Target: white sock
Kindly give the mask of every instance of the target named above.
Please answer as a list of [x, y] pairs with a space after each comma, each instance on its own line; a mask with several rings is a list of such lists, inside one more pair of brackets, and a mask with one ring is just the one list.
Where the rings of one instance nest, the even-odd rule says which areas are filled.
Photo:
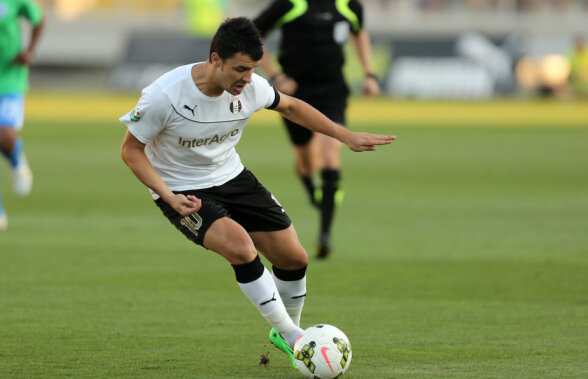
[[301, 315], [304, 304], [306, 293], [306, 275], [301, 279], [293, 281], [285, 281], [277, 278], [272, 271], [272, 277], [280, 294], [283, 303], [289, 315], [296, 326], [300, 327], [300, 323]]
[[290, 346], [293, 346], [296, 340], [302, 331], [292, 320], [288, 314], [280, 296], [280, 294], [272, 277], [268, 270], [265, 267], [262, 276], [252, 282], [244, 283], [238, 282], [239, 286], [244, 293], [258, 309], [264, 317], [282, 336], [287, 341]]

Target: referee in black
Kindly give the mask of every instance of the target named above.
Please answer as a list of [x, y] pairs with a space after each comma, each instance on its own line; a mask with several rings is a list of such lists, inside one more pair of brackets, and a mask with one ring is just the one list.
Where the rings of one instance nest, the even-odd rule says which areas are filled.
[[[345, 125], [345, 114], [349, 92], [342, 70], [344, 63], [343, 44], [351, 38], [365, 73], [363, 92], [364, 96], [377, 96], [380, 90], [372, 68], [370, 37], [363, 28], [363, 9], [358, 0], [275, 0], [253, 21], [264, 37], [277, 28], [282, 31], [278, 58], [282, 71], [276, 70], [266, 50], [261, 65], [278, 91], [294, 96], [310, 104], [338, 124]], [[283, 118], [294, 147], [297, 171], [312, 204], [320, 210], [320, 230], [318, 241], [317, 258], [323, 259], [328, 257], [331, 251], [330, 233], [336, 206], [342, 199], [340, 165], [341, 143], [333, 138], [315, 133]], [[315, 187], [313, 176], [319, 169], [323, 185]]]

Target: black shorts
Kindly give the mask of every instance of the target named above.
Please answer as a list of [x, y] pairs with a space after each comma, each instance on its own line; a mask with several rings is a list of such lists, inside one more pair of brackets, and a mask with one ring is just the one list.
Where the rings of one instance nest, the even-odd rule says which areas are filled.
[[249, 170], [244, 169], [238, 176], [222, 185], [209, 188], [174, 192], [180, 194], [193, 195], [202, 200], [202, 206], [199, 211], [189, 216], [183, 217], [179, 214], [168, 204], [160, 198], [154, 201], [174, 226], [184, 234], [187, 238], [195, 243], [203, 246], [204, 236], [213, 222], [223, 217], [229, 217], [241, 225], [247, 232], [284, 230], [291, 225], [291, 221], [282, 207], [272, 194], [265, 188]]
[[[306, 102], [324, 114], [331, 120], [341, 125], [345, 125], [345, 113], [347, 106], [347, 101], [349, 94], [349, 90], [347, 86], [344, 82], [338, 82], [326, 84], [299, 84], [298, 88], [293, 96]], [[285, 125], [288, 131], [290, 139], [294, 145], [299, 146], [306, 145], [312, 137], [313, 132], [291, 121], [284, 118]]]

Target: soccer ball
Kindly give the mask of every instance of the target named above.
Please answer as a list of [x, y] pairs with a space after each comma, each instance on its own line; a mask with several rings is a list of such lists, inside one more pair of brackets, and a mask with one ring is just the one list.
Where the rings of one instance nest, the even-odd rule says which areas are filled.
[[351, 346], [347, 337], [342, 331], [332, 325], [324, 324], [319, 324], [306, 329], [296, 342], [294, 346], [294, 354], [299, 371], [307, 378], [329, 379], [338, 377], [347, 371], [351, 362], [352, 354]]

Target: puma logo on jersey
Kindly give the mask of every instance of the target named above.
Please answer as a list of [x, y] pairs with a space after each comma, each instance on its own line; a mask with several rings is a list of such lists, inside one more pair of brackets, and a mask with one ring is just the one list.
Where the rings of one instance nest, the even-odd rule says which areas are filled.
[[188, 105], [184, 105], [184, 109], [186, 109], [191, 111], [193, 116], [195, 115], [195, 111], [198, 105], [196, 105], [192, 108], [191, 109]]
[[192, 147], [197, 147], [205, 145], [210, 145], [214, 143], [221, 143], [226, 142], [227, 138], [235, 136], [239, 134], [239, 129], [235, 129], [220, 136], [217, 134], [212, 137], [206, 138], [195, 138], [191, 140], [182, 138], [180, 135], [179, 139], [178, 144], [183, 147], [194, 148]]

